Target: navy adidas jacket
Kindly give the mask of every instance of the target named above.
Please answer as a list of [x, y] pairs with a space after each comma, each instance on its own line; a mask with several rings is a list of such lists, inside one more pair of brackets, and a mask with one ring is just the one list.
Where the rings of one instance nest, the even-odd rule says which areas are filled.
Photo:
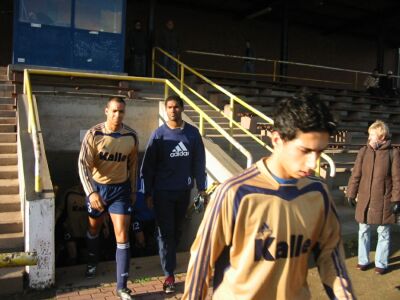
[[165, 124], [155, 130], [150, 138], [143, 160], [141, 171], [141, 176], [144, 180], [145, 194], [150, 195], [156, 190], [168, 190], [175, 191], [192, 189], [195, 179], [197, 190], [206, 190], [205, 151], [201, 136], [197, 128], [185, 122], [183, 128], [171, 129]]

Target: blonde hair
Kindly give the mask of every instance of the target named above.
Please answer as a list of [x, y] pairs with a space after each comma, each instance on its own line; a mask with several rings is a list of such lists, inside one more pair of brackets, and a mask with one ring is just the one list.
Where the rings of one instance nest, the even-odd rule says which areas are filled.
[[369, 135], [371, 132], [371, 131], [375, 131], [377, 135], [381, 138], [387, 139], [391, 136], [390, 135], [389, 129], [386, 123], [380, 120], [376, 120], [374, 123], [369, 126], [368, 131]]

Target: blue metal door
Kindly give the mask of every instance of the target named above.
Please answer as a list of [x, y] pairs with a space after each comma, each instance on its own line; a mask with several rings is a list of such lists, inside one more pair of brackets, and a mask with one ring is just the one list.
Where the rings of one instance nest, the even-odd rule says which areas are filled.
[[122, 72], [124, 65], [125, 19], [126, 0], [20, 0], [15, 2], [13, 64], [19, 64], [36, 65], [94, 70], [116, 72]]
[[57, 1], [49, 0], [21, 0], [15, 2], [14, 35], [13, 63], [20, 63], [32, 65], [39, 65], [59, 67], [64, 67], [70, 65], [72, 57], [67, 49], [71, 49], [71, 4], [72, 0], [61, 0]]

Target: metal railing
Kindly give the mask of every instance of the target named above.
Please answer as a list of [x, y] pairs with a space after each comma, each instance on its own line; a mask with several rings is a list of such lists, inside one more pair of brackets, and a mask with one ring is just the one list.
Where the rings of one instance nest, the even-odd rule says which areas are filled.
[[[271, 152], [274, 150], [272, 148], [236, 121], [234, 120], [232, 116], [237, 104], [243, 107], [266, 122], [268, 124], [273, 124], [273, 120], [235, 95], [198, 72], [159, 47], [154, 47], [152, 54], [152, 76], [155, 77], [155, 67], [157, 66], [167, 74], [179, 82], [181, 92], [183, 92], [185, 88], [196, 96], [213, 109], [218, 112], [228, 120], [229, 120], [229, 127], [231, 135], [233, 135], [233, 126], [240, 129], [244, 133], [253, 139], [257, 143]], [[185, 82], [185, 76], [189, 72], [196, 76], [220, 92], [229, 97], [229, 104], [232, 115], [228, 115], [207, 99], [191, 87]], [[174, 74], [164, 66], [157, 61], [156, 53], [158, 52], [172, 60], [177, 64], [179, 72], [177, 75]], [[327, 155], [324, 152], [321, 156], [328, 164], [330, 168], [330, 173], [328, 174], [332, 177], [335, 176], [336, 170], [334, 161]], [[320, 161], [315, 173], [320, 174]]]
[[36, 252], [14, 252], [12, 253], [0, 253], [0, 268], [5, 268], [23, 266], [30, 266], [37, 265], [38, 260]]
[[252, 165], [252, 155], [239, 143], [228, 133], [193, 102], [176, 87], [170, 80], [158, 78], [123, 76], [125, 75], [110, 75], [106, 74], [77, 72], [30, 69], [24, 69], [24, 92], [27, 96], [28, 102], [28, 130], [32, 137], [35, 159], [35, 192], [39, 193], [42, 191], [41, 166], [41, 148], [39, 136], [40, 133], [38, 113], [36, 107], [36, 103], [33, 98], [32, 86], [30, 79], [30, 75], [42, 75], [68, 77], [105, 79], [123, 81], [135, 81], [151, 83], [157, 83], [164, 84], [164, 96], [167, 97], [170, 89], [180, 96], [184, 101], [196, 111], [199, 115], [201, 125], [199, 130], [203, 137], [204, 135], [204, 122], [206, 121], [224, 137], [228, 140], [231, 145], [239, 150], [247, 159], [247, 166]]
[[[312, 82], [342, 85], [347, 88], [351, 87], [356, 90], [360, 87], [360, 75], [370, 75], [372, 72], [351, 69], [341, 68], [319, 65], [296, 62], [277, 60], [257, 57], [248, 57], [244, 56], [227, 54], [208, 52], [193, 50], [187, 50], [186, 53], [197, 55], [244, 60], [246, 60], [263, 63], [268, 63], [272, 64], [272, 73], [251, 73], [237, 72], [229, 70], [219, 70], [199, 67], [194, 68], [199, 71], [225, 74], [248, 75], [259, 77], [271, 77], [273, 82], [277, 81], [279, 78], [295, 80], [306, 82]], [[345, 73], [350, 74], [353, 79], [349, 81], [326, 80], [319, 78], [309, 78], [305, 75], [301, 77], [278, 75], [279, 65], [295, 66], [305, 68], [310, 68], [318, 70], [325, 70]], [[399, 79], [400, 76], [393, 76], [391, 77]], [[379, 74], [379, 76], [385, 76], [385, 74]]]

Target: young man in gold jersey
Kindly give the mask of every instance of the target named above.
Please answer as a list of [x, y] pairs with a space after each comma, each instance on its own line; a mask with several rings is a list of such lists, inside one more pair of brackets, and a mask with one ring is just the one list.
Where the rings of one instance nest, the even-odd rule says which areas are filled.
[[138, 157], [138, 138], [136, 132], [123, 123], [126, 105], [124, 100], [113, 96], [107, 103], [105, 110], [106, 121], [95, 126], [88, 130], [82, 143], [78, 164], [80, 178], [87, 197], [86, 201], [89, 218], [88, 223], [87, 241], [88, 247], [88, 263], [86, 275], [89, 279], [96, 275], [96, 269], [99, 244], [99, 233], [106, 213], [109, 212], [113, 225], [117, 244], [116, 257], [117, 295], [124, 300], [132, 299], [131, 292], [127, 287], [129, 272], [130, 253], [129, 246], [129, 228], [132, 209], [132, 204], [136, 198], [137, 163]]
[[221, 184], [214, 193], [191, 249], [191, 257], [188, 268], [183, 299], [205, 299], [213, 270], [213, 299], [223, 300], [241, 299], [307, 299], [311, 297], [307, 282], [308, 263], [310, 255], [314, 255], [323, 285], [330, 299], [353, 299], [354, 295], [344, 262], [344, 257], [340, 234], [340, 226], [336, 210], [326, 186], [320, 178], [312, 177], [322, 152], [328, 146], [329, 136], [335, 131], [335, 124], [326, 106], [317, 99], [309, 97], [283, 99], [276, 108], [272, 135], [273, 153], [257, 162], [247, 170]]

